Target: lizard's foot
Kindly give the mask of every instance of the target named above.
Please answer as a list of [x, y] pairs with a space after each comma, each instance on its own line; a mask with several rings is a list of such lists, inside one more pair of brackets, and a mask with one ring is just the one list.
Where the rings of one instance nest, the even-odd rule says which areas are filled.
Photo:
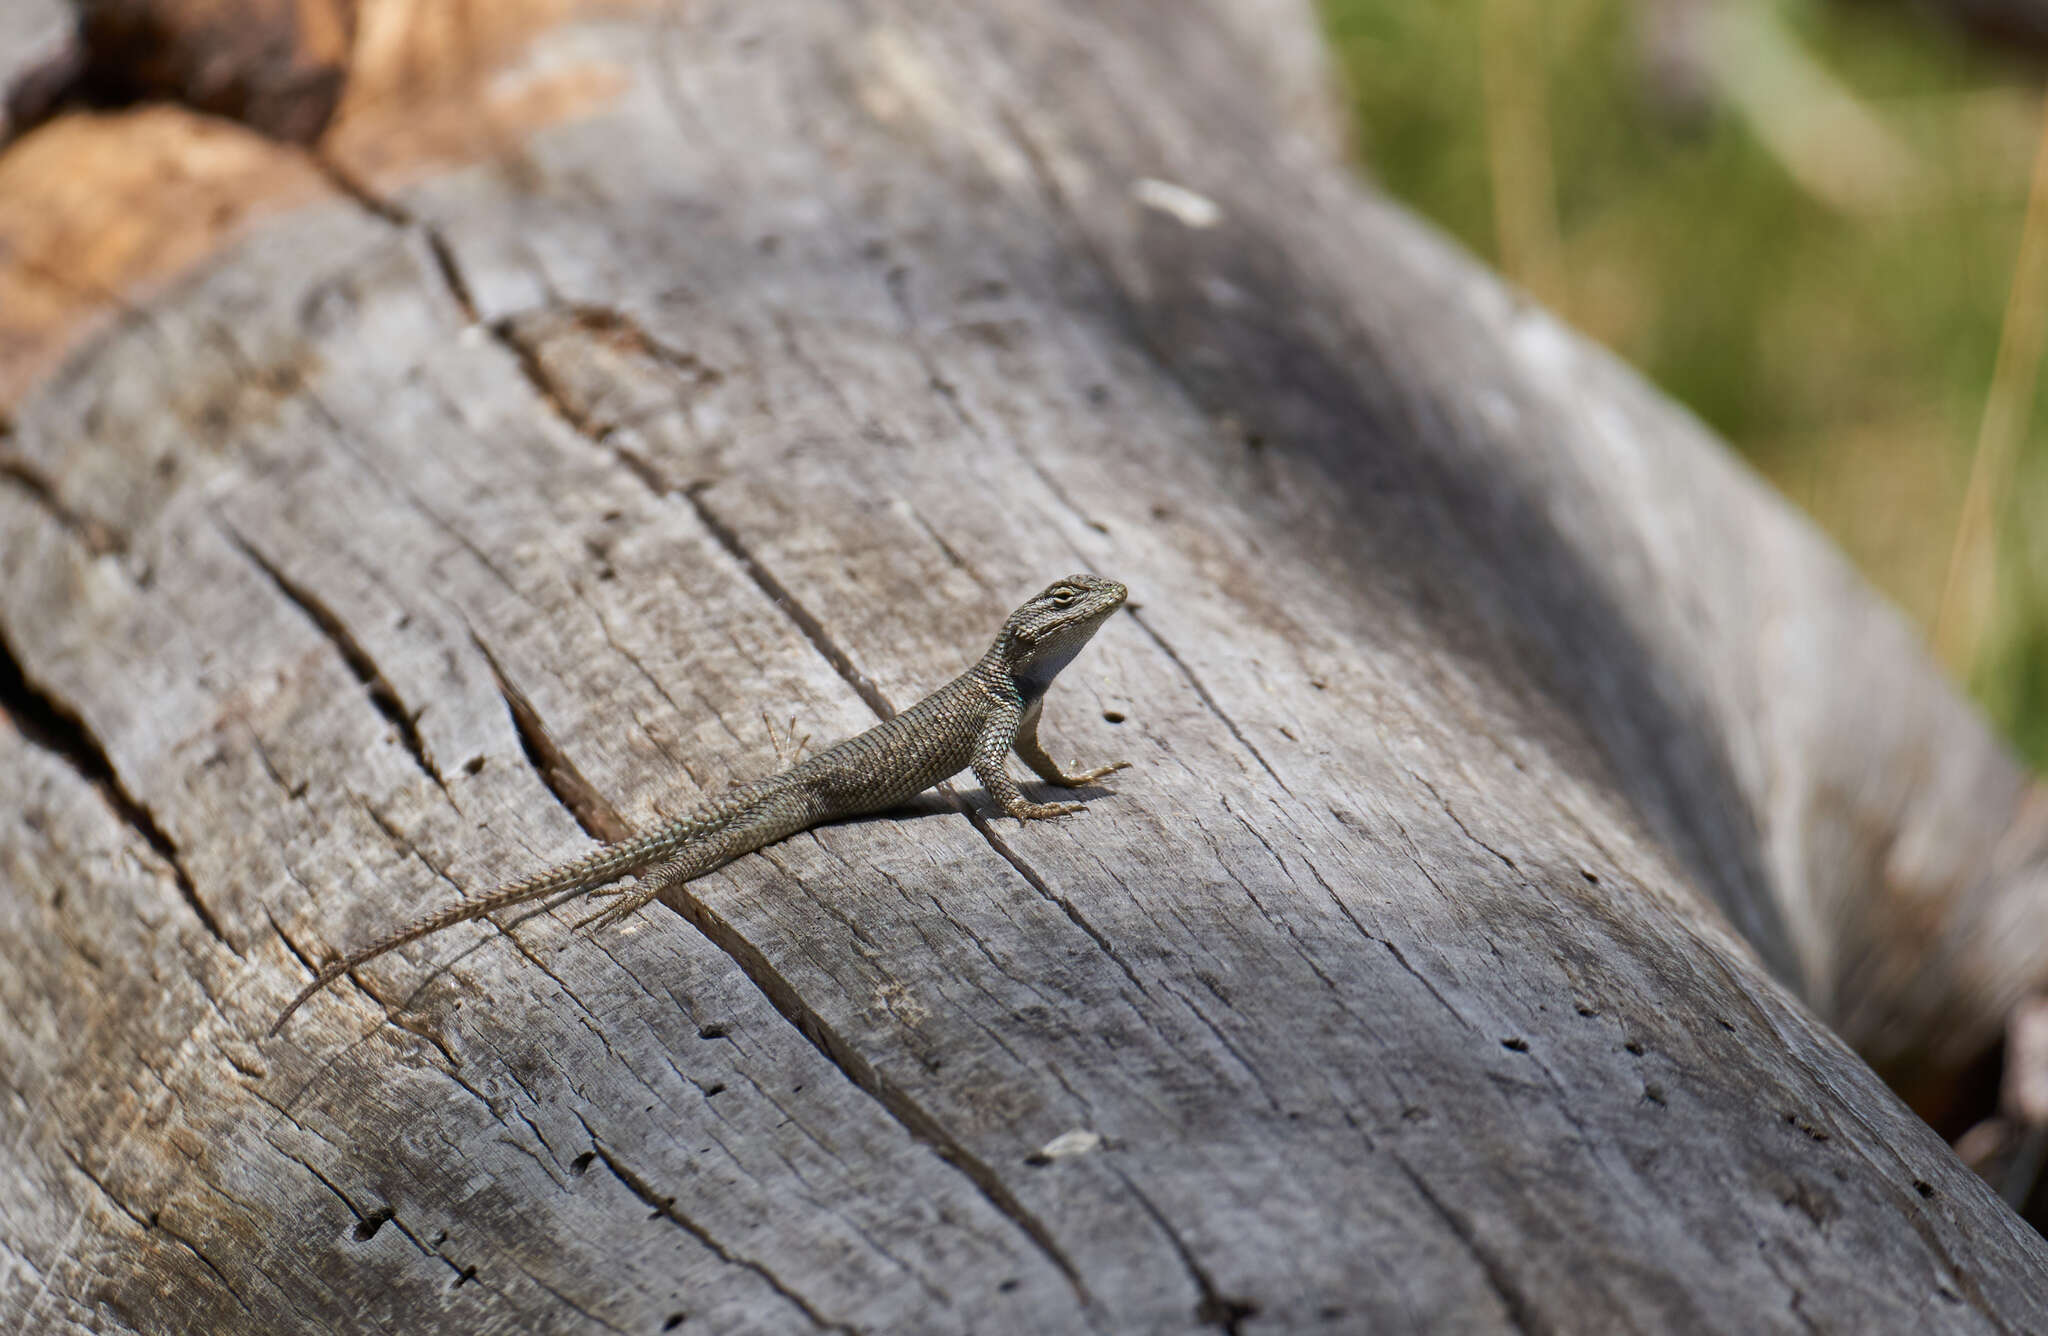
[[602, 893], [621, 896], [618, 902], [578, 922], [574, 927], [578, 930], [589, 928], [594, 934], [628, 917], [657, 898], [662, 887], [641, 882], [630, 889], [612, 888]]
[[1127, 761], [1119, 761], [1074, 774], [1060, 774], [1055, 782], [1065, 787], [1078, 787], [1091, 783], [1119, 770], [1129, 767], [1131, 763]]
[[1005, 807], [1006, 813], [1019, 820], [1044, 819], [1078, 813], [1085, 810], [1085, 805], [1080, 803], [1036, 803], [1021, 799]]

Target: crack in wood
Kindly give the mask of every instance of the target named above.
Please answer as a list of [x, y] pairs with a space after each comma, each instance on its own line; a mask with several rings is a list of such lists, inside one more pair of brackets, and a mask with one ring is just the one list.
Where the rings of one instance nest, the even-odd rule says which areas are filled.
[[[495, 341], [509, 353], [535, 393], [560, 421], [591, 443], [606, 451], [654, 496], [666, 500], [674, 497], [682, 489], [645, 456], [612, 440], [613, 427], [599, 427], [586, 412], [573, 405], [554, 374], [550, 372], [535, 343], [519, 331], [514, 320], [508, 317], [485, 327]], [[653, 350], [659, 347], [625, 316], [609, 312], [613, 319]], [[653, 355], [664, 359], [671, 355], [665, 349]], [[585, 314], [599, 308], [575, 308]]]
[[337, 614], [309, 588], [293, 580], [233, 527], [223, 523], [220, 529], [226, 539], [261, 572], [287, 601], [294, 605], [335, 648], [379, 712], [397, 731], [404, 746], [423, 772], [446, 794], [448, 789], [417, 727], [417, 715], [406, 708], [405, 703], [366, 649]]
[[754, 1273], [775, 1293], [797, 1308], [820, 1330], [857, 1335], [858, 1329], [849, 1323], [828, 1318], [760, 1261], [736, 1255], [701, 1225], [678, 1209], [674, 1196], [659, 1196], [649, 1183], [614, 1157], [579, 1113], [578, 1118], [591, 1138], [592, 1151], [618, 1181], [662, 1218], [677, 1226], [723, 1262]]
[[[662, 498], [680, 496], [691, 508], [700, 524], [768, 599], [792, 621], [816, 651], [882, 720], [893, 718], [897, 712], [872, 679], [858, 669], [844, 649], [830, 636], [823, 624], [749, 549], [737, 531], [713, 510], [705, 498], [709, 483], [699, 482], [679, 488], [638, 453], [611, 445], [591, 421], [567, 402], [536, 350], [507, 320], [491, 325], [491, 334], [510, 352], [537, 395], [586, 440], [605, 449], [653, 493]], [[618, 319], [637, 331], [637, 327], [620, 315]]]
[[268, 906], [264, 906], [264, 913], [288, 953], [296, 959], [309, 975], [317, 975], [319, 968], [298, 946], [286, 932]]
[[1294, 796], [1286, 783], [1254, 744], [1249, 740], [1235, 721], [1225, 712], [1190, 666], [1170, 644], [1144, 618], [1137, 609], [1126, 609], [1129, 616], [1175, 666], [1207, 710], [1223, 724], [1237, 742], [1246, 749], [1284, 792]]
[[939, 532], [915, 507], [905, 503], [903, 513], [916, 525], [947, 559], [950, 564], [961, 571], [986, 594], [996, 596], [997, 592], [982, 576]]
[[59, 1141], [56, 1148], [80, 1175], [86, 1178], [111, 1205], [147, 1233], [159, 1233], [181, 1245], [216, 1279], [229, 1296], [253, 1321], [256, 1316], [253, 1308], [223, 1271], [194, 1242], [163, 1222], [160, 1212], [154, 1211], [145, 1216], [115, 1193], [100, 1176], [92, 1172], [71, 1148]]
[[[647, 684], [667, 705], [677, 719], [688, 718], [686, 713], [660, 680], [631, 648], [617, 638], [599, 602], [590, 598], [572, 577], [570, 583], [578, 595], [589, 607], [595, 621], [609, 648], [627, 661]], [[640, 717], [636, 708], [631, 714], [642, 735], [699, 790], [705, 789], [705, 783], [683, 755], [679, 754], [664, 736]], [[734, 731], [727, 725], [726, 732], [730, 735]]]
[[169, 869], [182, 898], [208, 932], [239, 959], [242, 955], [199, 895], [176, 846], [151, 813], [125, 786], [100, 740], [75, 710], [29, 680], [4, 633], [0, 633], [0, 716], [10, 720], [26, 739], [59, 757], [98, 792], [111, 811], [142, 838]]
[[[0, 450], [0, 476], [17, 484], [35, 504], [75, 537], [94, 557], [127, 552], [128, 536], [112, 526], [77, 510], [61, 499], [53, 481], [29, 461], [10, 451]], [[4, 422], [0, 422], [0, 443], [4, 443], [10, 434]]]
[[[936, 358], [922, 340], [907, 289], [908, 271], [899, 264], [888, 271], [884, 281], [892, 302], [902, 320], [905, 343], [926, 376], [929, 388], [946, 404], [953, 417], [985, 450], [994, 444], [964, 403], [955, 382], [943, 375]], [[1096, 533], [1108, 534], [1108, 527], [1091, 516], [1075, 501], [1055, 475], [1013, 439], [1008, 443], [1012, 452], [1038, 480], [1057, 503]], [[1085, 555], [1075, 549], [1076, 556], [1085, 562]], [[785, 330], [786, 341], [794, 338]], [[823, 373], [813, 368], [814, 376]]]
[[[495, 321], [484, 327], [491, 336], [513, 359], [532, 390], [559, 419], [595, 445], [605, 446], [604, 434], [589, 419], [588, 415], [575, 409], [568, 401], [555, 377], [544, 364], [538, 347], [519, 332], [513, 319], [509, 317]], [[648, 466], [635, 456], [635, 472], [657, 495], [668, 491], [666, 483], [642, 471]]]
[[316, 150], [308, 150], [307, 155], [309, 165], [322, 176], [341, 194], [370, 214], [396, 227], [411, 227], [414, 222], [412, 215], [400, 206], [375, 193], [330, 156]]
[[1478, 1027], [1459, 1011], [1426, 975], [1417, 970], [1408, 960], [1404, 952], [1390, 939], [1365, 933], [1367, 940], [1377, 942], [1390, 954], [1398, 966], [1416, 980], [1446, 1011], [1469, 1029], [1476, 1031]]
[[1104, 935], [1088, 921], [1071, 899], [1054, 891], [1044, 877], [1007, 843], [994, 828], [990, 817], [978, 811], [957, 793], [948, 793], [954, 805], [999, 856], [1003, 858], [1040, 896], [1063, 911], [1066, 917], [1086, 934], [1118, 967], [1142, 997], [1151, 994], [1140, 978]]
[[[1266, 920], [1288, 938], [1291, 949], [1337, 999], [1337, 1004], [1348, 1016], [1353, 1014], [1343, 1002], [1338, 984], [1315, 958], [1294, 922], [1265, 903], [1246, 879], [1237, 875], [1217, 838], [1209, 833], [1208, 840], [1219, 864], [1227, 871], [1246, 897]], [[1286, 861], [1253, 823], [1224, 797], [1222, 806], [1273, 860], [1278, 871], [1287, 878], [1291, 889], [1300, 884]], [[1326, 881], [1305, 856], [1298, 855], [1313, 879], [1333, 901], [1341, 914], [1356, 927], [1357, 923]]]
[[1047, 1226], [1017, 1200], [993, 1168], [966, 1148], [937, 1118], [877, 1071], [809, 1005], [757, 947], [713, 911], [686, 884], [673, 889], [665, 899], [715, 946], [732, 960], [784, 1018], [857, 1088], [876, 1100], [913, 1138], [933, 1149], [942, 1160], [958, 1170], [995, 1209], [1017, 1226], [1064, 1276], [1084, 1307], [1092, 1302], [1077, 1267], [1056, 1242]]
[[1515, 1330], [1530, 1336], [1551, 1336], [1555, 1329], [1536, 1308], [1530, 1297], [1508, 1272], [1500, 1259], [1478, 1240], [1469, 1223], [1454, 1211], [1400, 1155], [1390, 1155], [1390, 1160], [1408, 1180], [1418, 1195], [1473, 1258], [1503, 1306], [1505, 1314]]
[[434, 1255], [398, 1217], [395, 1211], [388, 1206], [375, 1208], [367, 1212], [356, 1206], [352, 1198], [309, 1161], [298, 1155], [279, 1147], [282, 1153], [305, 1169], [317, 1181], [326, 1188], [356, 1217], [357, 1223], [352, 1232], [356, 1242], [368, 1242], [387, 1223], [391, 1224], [424, 1255]]
[[1466, 838], [1520, 876], [1522, 871], [1516, 862], [1510, 857], [1478, 837], [1467, 825], [1433, 783], [1411, 767], [1404, 765], [1403, 769], [1427, 790]]
[[347, 793], [354, 806], [382, 832], [390, 843], [410, 856], [455, 890], [458, 896], [464, 895], [464, 888], [438, 863], [426, 856], [409, 835], [364, 796], [351, 790]]
[[552, 737], [534, 706], [521, 690], [511, 682], [493, 652], [472, 629], [471, 641], [485, 660], [509, 712], [524, 754], [543, 782], [589, 837], [610, 844], [632, 837], [633, 829], [575, 766]]
[[658, 497], [667, 498], [679, 490], [653, 463], [637, 452], [624, 446], [613, 444], [608, 438], [600, 442], [651, 492]]
[[474, 324], [478, 319], [477, 309], [468, 286], [454, 258], [452, 248], [440, 231], [391, 199], [378, 194], [326, 154], [316, 150], [308, 153], [308, 161], [335, 189], [369, 214], [399, 229], [417, 231], [424, 240], [441, 280], [468, 322]]
[[478, 320], [478, 313], [469, 287], [460, 270], [451, 245], [440, 230], [430, 225], [421, 224], [420, 229], [443, 283], [467, 320], [474, 325]]
[[840, 676], [882, 720], [892, 719], [898, 713], [871, 678], [860, 671], [847, 653], [834, 641], [816, 615], [809, 611], [751, 552], [735, 530], [713, 511], [703, 496], [709, 485], [696, 483], [681, 492], [706, 529], [758, 587], [786, 615]]
[[[304, 1156], [272, 1143], [277, 1150], [302, 1168], [344, 1204], [357, 1221], [351, 1232], [356, 1242], [368, 1242], [387, 1223], [394, 1227], [421, 1255], [438, 1261], [456, 1275], [455, 1289], [477, 1278], [477, 1267], [459, 1263], [441, 1250], [438, 1244], [448, 1238], [445, 1230], [432, 1245], [421, 1239], [392, 1208], [386, 1206], [364, 1213], [341, 1188]], [[618, 1328], [591, 1314], [522, 1267], [520, 1271], [542, 1289], [578, 1313], [614, 1331]], [[481, 1289], [503, 1298], [504, 1290], [485, 1282], [478, 1282]]]
[[1194, 1313], [1197, 1322], [1219, 1328], [1230, 1336], [1240, 1336], [1243, 1322], [1259, 1313], [1261, 1307], [1248, 1297], [1223, 1293], [1184, 1239], [1150, 1197], [1137, 1187], [1122, 1169], [1113, 1166], [1111, 1170], [1164, 1235], [1201, 1296]]

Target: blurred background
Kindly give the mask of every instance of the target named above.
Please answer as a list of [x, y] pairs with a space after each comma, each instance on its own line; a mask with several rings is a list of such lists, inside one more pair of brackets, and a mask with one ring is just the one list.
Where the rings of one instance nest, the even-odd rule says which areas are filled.
[[2048, 319], [2048, 0], [1319, 0], [1353, 99], [1357, 153], [1383, 188], [1434, 220], [1571, 323], [1619, 353], [1708, 422], [1825, 529], [1922, 628], [1936, 653], [2035, 768], [2048, 769], [2048, 525], [2048, 450], [2035, 380]]

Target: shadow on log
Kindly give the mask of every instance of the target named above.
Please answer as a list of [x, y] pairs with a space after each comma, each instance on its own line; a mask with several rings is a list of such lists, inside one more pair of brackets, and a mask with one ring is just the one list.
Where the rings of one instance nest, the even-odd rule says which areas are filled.
[[[0, 154], [0, 376], [12, 422], [0, 446], [0, 1068], [16, 1171], [0, 1181], [0, 1313], [21, 1329], [272, 1331], [2021, 1331], [2048, 1328], [2047, 1249], [1865, 1063], [1936, 1113], [2048, 966], [2048, 804], [1842, 559], [1690, 419], [1355, 180], [1343, 160], [1307, 7], [1270, 0], [906, 3], [503, 6], [440, 79], [424, 12], [367, 3], [342, 107], [311, 152], [169, 107], [53, 119]], [[320, 961], [386, 927], [774, 768], [785, 720], [823, 743], [957, 673], [1021, 596], [1073, 567], [1123, 579], [1134, 598], [1047, 699], [1052, 751], [1135, 762], [1070, 821], [970, 823], [948, 802], [822, 829], [749, 857], [604, 936], [569, 931], [583, 907], [463, 927], [372, 963], [268, 1041], [263, 1030]]]

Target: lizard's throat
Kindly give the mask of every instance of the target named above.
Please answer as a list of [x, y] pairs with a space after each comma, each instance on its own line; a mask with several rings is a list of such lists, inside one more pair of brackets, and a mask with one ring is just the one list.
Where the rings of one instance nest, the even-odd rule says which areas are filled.
[[1012, 671], [1012, 680], [1021, 696], [1028, 702], [1042, 697], [1058, 674], [1073, 661], [1085, 643], [1085, 638], [1077, 638], [1066, 644], [1049, 648], [1035, 655]]

